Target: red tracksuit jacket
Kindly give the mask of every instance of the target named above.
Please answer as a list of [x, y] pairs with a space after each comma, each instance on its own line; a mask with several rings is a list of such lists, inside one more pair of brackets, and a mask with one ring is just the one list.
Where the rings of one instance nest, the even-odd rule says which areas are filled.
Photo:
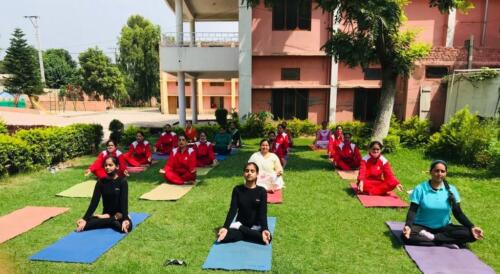
[[155, 145], [157, 152], [164, 154], [170, 154], [173, 148], [177, 147], [178, 143], [178, 139], [176, 133], [171, 131], [170, 133], [163, 132], [158, 140]]

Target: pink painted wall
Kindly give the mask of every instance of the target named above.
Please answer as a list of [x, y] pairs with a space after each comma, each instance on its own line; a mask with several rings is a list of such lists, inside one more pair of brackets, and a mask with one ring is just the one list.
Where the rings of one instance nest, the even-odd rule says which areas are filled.
[[[330, 62], [330, 58], [318, 56], [318, 57], [279, 56], [267, 57], [258, 57], [254, 56], [252, 60], [252, 85], [257, 86], [292, 87], [327, 85], [329, 84]], [[281, 81], [281, 68], [300, 68], [300, 81]]]
[[271, 112], [271, 97], [272, 95], [271, 90], [265, 90], [253, 89], [252, 92], [252, 112], [256, 112], [267, 111]]
[[486, 36], [484, 45], [480, 44], [483, 26], [482, 22], [484, 18], [485, 6], [485, 0], [476, 0], [474, 1], [475, 8], [469, 11], [467, 15], [457, 11], [456, 22], [456, 30], [454, 40], [454, 47], [461, 47], [464, 45], [464, 41], [469, 39], [470, 35], [474, 35], [474, 46], [477, 47], [496, 48], [500, 48], [500, 1], [489, 1], [486, 31]]
[[362, 87], [367, 87], [380, 86], [382, 81], [378, 80], [364, 80], [364, 75], [363, 71], [360, 66], [352, 68], [343, 63], [339, 63], [339, 72], [338, 81], [339, 81], [338, 85], [341, 87], [344, 85], [356, 85]]
[[446, 14], [441, 14], [437, 8], [429, 8], [429, 0], [412, 0], [405, 8], [405, 13], [408, 19], [408, 21], [404, 24], [403, 29], [408, 29], [406, 28], [421, 30], [417, 36], [417, 41], [424, 42], [437, 46], [445, 46], [447, 23], [448, 18]]
[[316, 89], [309, 91], [309, 101], [308, 116], [308, 120], [314, 123], [319, 124], [327, 118], [326, 107], [327, 109], [328, 101], [329, 89]]
[[315, 9], [315, 3], [313, 3], [311, 18], [311, 30], [283, 31], [272, 31], [272, 10], [265, 7], [263, 1], [259, 1], [262, 2], [252, 10], [253, 21], [252, 19], [252, 47], [254, 55], [285, 55], [289, 54], [298, 55], [325, 55], [320, 48], [324, 45], [328, 38], [328, 33], [327, 29], [330, 23], [330, 15], [327, 13], [323, 13], [321, 9]]
[[337, 104], [336, 119], [338, 122], [347, 121], [353, 121], [353, 116], [354, 94], [354, 90], [352, 89], [341, 89], [343, 88], [337, 90]]

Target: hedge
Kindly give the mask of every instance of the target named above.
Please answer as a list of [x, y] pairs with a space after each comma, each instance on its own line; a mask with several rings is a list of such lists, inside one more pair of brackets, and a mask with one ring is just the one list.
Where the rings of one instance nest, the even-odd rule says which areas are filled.
[[32, 159], [32, 152], [29, 145], [24, 141], [14, 137], [12, 137], [1, 133], [0, 138], [0, 176], [7, 174], [11, 174], [30, 169], [33, 166], [31, 165]]

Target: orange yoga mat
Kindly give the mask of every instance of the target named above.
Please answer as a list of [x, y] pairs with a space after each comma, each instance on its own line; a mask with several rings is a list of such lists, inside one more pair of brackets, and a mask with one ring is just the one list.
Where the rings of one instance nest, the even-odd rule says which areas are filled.
[[51, 218], [61, 214], [69, 210], [69, 208], [49, 207], [44, 207], [28, 206], [21, 209], [15, 211], [7, 215], [0, 217], [0, 244], [19, 235], [41, 224], [45, 221]]
[[339, 170], [337, 169], [336, 171], [341, 178], [345, 180], [356, 180], [358, 176], [359, 172], [358, 170], [348, 170], [350, 171]]
[[279, 190], [278, 190], [273, 193], [267, 193], [267, 202], [271, 204], [276, 204], [281, 203], [283, 202], [283, 198], [282, 189], [281, 189]]
[[393, 207], [395, 208], [408, 207], [408, 204], [404, 201], [403, 201], [392, 191], [388, 192], [388, 195], [381, 196], [375, 195], [374, 196], [363, 194], [358, 193], [357, 184], [355, 183], [351, 183], [351, 187], [354, 192], [364, 207]]

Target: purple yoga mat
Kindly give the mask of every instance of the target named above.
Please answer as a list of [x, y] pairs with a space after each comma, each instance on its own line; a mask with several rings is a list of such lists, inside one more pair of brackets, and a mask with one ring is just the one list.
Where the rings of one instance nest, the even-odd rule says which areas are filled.
[[[419, 246], [405, 245], [405, 250], [423, 273], [428, 274], [442, 273], [465, 274], [494, 274], [495, 272], [492, 268], [480, 260], [473, 252], [466, 248], [458, 249], [451, 249], [446, 247], [434, 246]], [[386, 222], [386, 223], [397, 240], [401, 242], [400, 236], [404, 226], [404, 222]]]

